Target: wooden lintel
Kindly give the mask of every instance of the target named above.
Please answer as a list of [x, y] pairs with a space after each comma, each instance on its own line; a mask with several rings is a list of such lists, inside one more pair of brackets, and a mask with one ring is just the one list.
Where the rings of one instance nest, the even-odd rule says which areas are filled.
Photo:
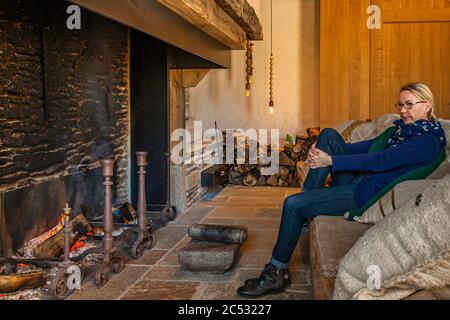
[[247, 0], [214, 0], [229, 16], [233, 18], [238, 24], [246, 33], [249, 40], [263, 40], [263, 30], [262, 25], [253, 7], [249, 4]]
[[206, 75], [209, 71], [209, 69], [184, 69], [183, 72], [182, 82], [182, 86], [185, 88], [191, 88], [196, 87], [199, 83]]
[[155, 0], [160, 4], [172, 11], [196, 27], [232, 49], [242, 50], [245, 49], [246, 33], [221, 7], [211, 0]]

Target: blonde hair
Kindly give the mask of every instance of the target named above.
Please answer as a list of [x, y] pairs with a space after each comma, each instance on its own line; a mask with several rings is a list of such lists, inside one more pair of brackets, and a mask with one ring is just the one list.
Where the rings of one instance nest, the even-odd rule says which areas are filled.
[[399, 92], [407, 91], [411, 92], [414, 95], [419, 99], [423, 100], [424, 101], [430, 102], [432, 107], [428, 114], [428, 119], [431, 121], [436, 121], [437, 117], [434, 113], [435, 105], [435, 101], [434, 96], [430, 88], [426, 85], [422, 83], [416, 82], [417, 83], [412, 83], [402, 86], [401, 91]]

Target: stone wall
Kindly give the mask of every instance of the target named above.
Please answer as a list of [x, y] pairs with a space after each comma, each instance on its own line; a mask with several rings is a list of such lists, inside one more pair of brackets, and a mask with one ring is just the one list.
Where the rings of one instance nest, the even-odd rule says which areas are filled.
[[66, 23], [68, 2], [54, 0], [40, 1], [24, 0], [18, 1], [0, 0], [0, 191], [8, 190], [79, 171], [83, 167], [98, 167], [100, 159], [114, 156], [117, 162], [117, 192], [119, 200], [128, 200], [128, 180], [129, 94], [129, 43], [128, 28], [100, 16], [83, 10], [81, 18], [82, 23], [81, 30], [67, 30]]

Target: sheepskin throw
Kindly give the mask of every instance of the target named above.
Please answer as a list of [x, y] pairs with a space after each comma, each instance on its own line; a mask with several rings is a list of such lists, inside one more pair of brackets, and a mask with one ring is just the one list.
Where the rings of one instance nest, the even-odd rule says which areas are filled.
[[[339, 265], [333, 299], [403, 299], [420, 290], [442, 288], [450, 285], [450, 174], [443, 178], [435, 181], [429, 180], [423, 180], [428, 185], [419, 195], [408, 200], [364, 234], [342, 260]], [[373, 270], [379, 270], [379, 276], [381, 283], [379, 288], [372, 286]]]

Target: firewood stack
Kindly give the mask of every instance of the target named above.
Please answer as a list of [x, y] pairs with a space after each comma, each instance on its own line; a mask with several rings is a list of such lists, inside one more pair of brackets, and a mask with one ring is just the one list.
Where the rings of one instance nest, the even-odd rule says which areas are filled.
[[[248, 164], [248, 156], [245, 164], [231, 165], [229, 172], [229, 183], [234, 185], [257, 186], [290, 187], [302, 187], [307, 174], [308, 168], [306, 164], [307, 156], [311, 146], [315, 143], [320, 132], [320, 128], [307, 128], [307, 135], [297, 135], [295, 145], [286, 143], [279, 151], [279, 160], [280, 166], [278, 172], [271, 176], [265, 176], [261, 174], [261, 168], [270, 165], [260, 165], [258, 160], [258, 165], [252, 165]], [[246, 146], [247, 156], [248, 154], [249, 146], [247, 142]], [[268, 157], [271, 151], [269, 146]], [[265, 148], [265, 146], [257, 146], [260, 148]]]

